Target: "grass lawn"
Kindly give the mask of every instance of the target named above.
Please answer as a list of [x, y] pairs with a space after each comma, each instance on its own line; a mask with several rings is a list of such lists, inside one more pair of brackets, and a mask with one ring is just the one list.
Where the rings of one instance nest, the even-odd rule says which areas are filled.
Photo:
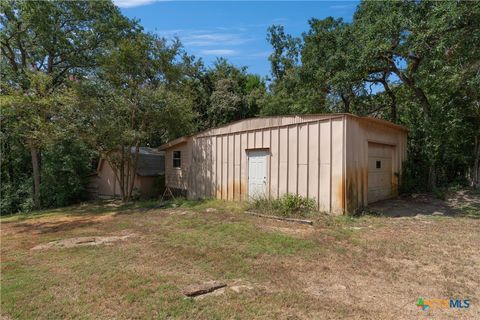
[[[145, 318], [172, 319], [253, 319], [337, 319], [341, 318], [394, 319], [431, 318], [471, 319], [480, 317], [480, 219], [427, 216], [399, 218], [375, 217], [319, 217], [313, 227], [255, 217], [245, 213], [239, 205], [215, 201], [199, 202], [182, 202], [176, 207], [158, 209], [153, 202], [121, 206], [114, 203], [92, 204], [1, 218], [1, 319], [136, 319]], [[31, 250], [35, 246], [57, 240], [90, 236], [114, 236], [127, 234], [132, 237], [105, 245]], [[470, 309], [442, 309], [423, 311], [415, 305], [419, 297], [427, 299], [471, 299]], [[215, 279], [227, 283], [226, 289], [196, 298], [186, 298], [182, 293], [182, 287]]]

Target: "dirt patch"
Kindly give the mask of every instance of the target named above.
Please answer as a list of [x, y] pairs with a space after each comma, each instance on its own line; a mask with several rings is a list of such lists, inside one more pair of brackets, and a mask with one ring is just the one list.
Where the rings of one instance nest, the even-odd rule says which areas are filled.
[[24, 222], [16, 223], [2, 223], [2, 232], [4, 235], [26, 233], [37, 235], [62, 232], [73, 230], [80, 228], [91, 227], [101, 223], [103, 223], [113, 219], [113, 215], [103, 215], [101, 216], [77, 216], [55, 217], [44, 217], [36, 219], [32, 219]]
[[124, 240], [131, 237], [135, 236], [137, 235], [132, 233], [120, 236], [102, 236], [82, 237], [72, 238], [53, 241], [35, 246], [30, 250], [43, 250], [59, 248], [69, 248], [87, 246], [110, 245], [118, 241]]
[[313, 235], [316, 231], [315, 227], [307, 224], [300, 224], [277, 220], [257, 218], [253, 217], [251, 221], [259, 228], [271, 232], [275, 232], [293, 236], [300, 238], [305, 238]]
[[309, 227], [299, 228], [291, 227], [277, 226], [268, 225], [264, 226], [261, 226], [262, 229], [270, 231], [278, 232], [290, 235], [304, 237], [302, 236], [307, 236], [312, 234], [316, 231], [313, 227]]
[[[16, 318], [89, 318], [128, 319], [134, 314], [141, 318], [155, 318], [159, 317], [209, 319], [215, 316], [219, 318], [266, 319], [403, 319], [425, 318], [444, 319], [471, 319], [480, 313], [479, 295], [480, 235], [480, 220], [457, 216], [445, 218], [428, 215], [396, 218], [368, 216], [358, 218], [334, 217], [316, 219], [313, 227], [223, 211], [208, 213], [178, 208], [143, 212], [133, 210], [127, 214], [106, 217], [82, 215], [69, 218], [45, 217], [2, 224], [2, 312]], [[471, 308], [462, 310], [420, 310], [416, 305], [419, 296], [427, 299], [472, 298]], [[180, 289], [211, 279], [223, 280], [228, 286], [187, 300]], [[79, 250], [54, 250], [67, 247], [55, 242], [48, 251], [29, 251], [33, 247], [58, 239], [77, 239], [75, 246], [92, 246]], [[99, 247], [96, 237], [123, 237], [134, 233], [139, 236], [130, 240], [114, 238]], [[425, 199], [415, 199], [411, 205], [429, 205]], [[69, 228], [59, 229], [44, 228], [63, 225]], [[16, 232], [9, 235], [4, 234], [5, 229]], [[23, 231], [28, 221], [30, 232]], [[457, 207], [464, 205], [460, 197]], [[83, 223], [94, 220], [94, 225]], [[59, 230], [54, 233], [40, 231]]]
[[430, 194], [415, 194], [408, 196], [376, 202], [367, 208], [371, 211], [380, 213], [383, 215], [391, 217], [410, 217], [419, 215], [448, 216], [462, 215], [465, 214], [464, 209], [467, 208], [480, 211], [480, 195], [464, 190], [452, 192], [447, 195], [446, 200], [438, 199]]

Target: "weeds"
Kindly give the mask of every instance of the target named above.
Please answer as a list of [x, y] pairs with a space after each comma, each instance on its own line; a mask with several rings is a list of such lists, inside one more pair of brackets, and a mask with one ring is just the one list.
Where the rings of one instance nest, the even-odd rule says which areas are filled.
[[265, 197], [259, 197], [252, 200], [249, 207], [252, 209], [266, 213], [276, 215], [287, 217], [307, 217], [313, 215], [316, 211], [316, 205], [315, 200], [298, 195], [292, 194], [287, 194], [277, 199], [269, 199]]

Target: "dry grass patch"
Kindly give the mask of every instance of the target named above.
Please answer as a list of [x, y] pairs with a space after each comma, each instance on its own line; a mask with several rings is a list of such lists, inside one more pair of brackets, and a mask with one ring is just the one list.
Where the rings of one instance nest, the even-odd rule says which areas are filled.
[[[1, 250], [1, 316], [17, 319], [48, 319], [57, 318], [112, 319], [150, 318], [209, 319], [235, 318], [246, 319], [309, 319], [313, 318], [334, 319], [343, 318], [408, 319], [420, 317], [467, 319], [479, 314], [480, 283], [478, 278], [480, 261], [480, 219], [431, 217], [408, 218], [362, 217], [318, 218], [313, 227], [258, 218], [242, 213], [242, 207], [229, 211], [222, 202], [179, 202], [174, 207], [158, 208], [153, 204], [101, 208], [96, 205], [66, 209], [29, 217], [2, 219]], [[37, 245], [59, 240], [80, 237], [99, 237], [116, 235], [133, 232], [139, 236], [105, 245], [30, 251]], [[414, 305], [419, 296], [426, 298], [472, 298], [472, 308], [465, 310], [421, 311]], [[220, 293], [207, 295], [201, 299], [185, 298], [181, 290], [189, 285], [213, 280], [227, 282], [227, 288]]]

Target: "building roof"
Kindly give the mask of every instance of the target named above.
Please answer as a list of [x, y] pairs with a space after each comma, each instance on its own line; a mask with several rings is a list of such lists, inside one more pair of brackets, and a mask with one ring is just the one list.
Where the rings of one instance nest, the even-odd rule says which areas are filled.
[[[139, 152], [139, 156], [136, 171], [137, 175], [142, 176], [157, 176], [165, 173], [165, 157], [164, 152], [142, 147]], [[151, 150], [144, 150], [149, 149]]]
[[179, 138], [178, 138], [171, 141], [165, 144], [161, 145], [158, 149], [160, 150], [164, 150], [176, 145], [183, 143], [188, 141], [188, 137], [190, 136], [184, 136]]
[[406, 127], [385, 120], [369, 117], [363, 117], [345, 113], [332, 113], [330, 114], [318, 114], [296, 115], [287, 115], [263, 117], [258, 117], [238, 120], [218, 127], [209, 129], [190, 136], [186, 136], [178, 138], [160, 146], [158, 150], [165, 150], [171, 147], [188, 141], [189, 138], [193, 136], [198, 137], [203, 137], [212, 135], [227, 134], [244, 131], [255, 130], [259, 130], [272, 127], [286, 126], [295, 124], [328, 119], [331, 119], [348, 116], [359, 120], [386, 126], [403, 131], [409, 131]]
[[[139, 150], [137, 166], [136, 170], [136, 174], [140, 176], [156, 176], [161, 175], [165, 173], [165, 152], [155, 149], [147, 147], [140, 147]], [[99, 172], [105, 160], [105, 157], [101, 157], [97, 170]], [[132, 147], [131, 151], [132, 155], [135, 151], [135, 147]]]

